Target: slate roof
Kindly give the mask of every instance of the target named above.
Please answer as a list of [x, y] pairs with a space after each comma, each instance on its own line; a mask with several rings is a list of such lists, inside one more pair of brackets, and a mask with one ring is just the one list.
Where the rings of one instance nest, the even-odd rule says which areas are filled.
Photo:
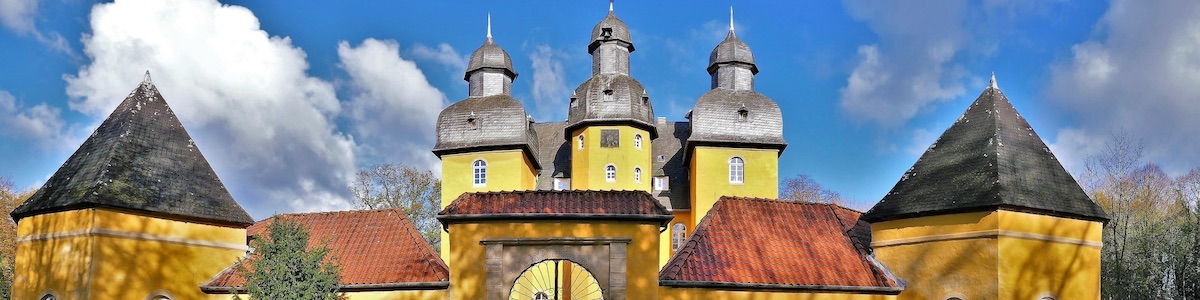
[[564, 190], [562, 191], [513, 191], [465, 193], [456, 199], [439, 213], [437, 218], [444, 224], [465, 219], [488, 219], [492, 218], [509, 219], [611, 219], [656, 221], [664, 225], [673, 218], [669, 211], [649, 194], [643, 191], [632, 191]]
[[449, 154], [488, 148], [519, 148], [527, 150], [531, 156], [538, 147], [537, 137], [530, 127], [528, 117], [521, 103], [507, 94], [479, 97], [471, 97], [454, 103], [440, 112], [436, 126], [437, 137], [433, 152], [438, 155]]
[[563, 131], [567, 124], [566, 122], [544, 122], [542, 123], [535, 123], [531, 125], [537, 137], [540, 148], [535, 158], [542, 167], [541, 171], [537, 180], [537, 189], [542, 190], [551, 190], [554, 188], [553, 183], [553, 178], [571, 178], [571, 147], [569, 142], [564, 138]]
[[[883, 266], [873, 261], [866, 246], [870, 239], [869, 223], [858, 221], [859, 213], [837, 205], [793, 202], [754, 198], [722, 197], [700, 222], [695, 231], [661, 270], [659, 276], [660, 285], [678, 287], [701, 287], [759, 289], [783, 289], [872, 292], [896, 294], [903, 288]], [[865, 232], [866, 237], [854, 237]]]
[[150, 82], [148, 72], [146, 80], [136, 87], [47, 181], [39, 190], [10, 214], [14, 220], [46, 213], [94, 207], [104, 207], [129, 210], [167, 218], [244, 227], [252, 224], [253, 220], [231, 196], [155, 86]]
[[[298, 223], [310, 233], [308, 247], [315, 247], [324, 242], [330, 248], [330, 253], [340, 267], [340, 282], [342, 291], [358, 289], [381, 289], [385, 290], [447, 288], [449, 271], [447, 266], [406, 217], [403, 211], [396, 209], [378, 210], [285, 214], [263, 220], [248, 228], [247, 235], [253, 238], [265, 234], [270, 224], [281, 216]], [[247, 281], [232, 265], [200, 288], [209, 293], [228, 293], [231, 288], [241, 288]]]
[[471, 54], [465, 74], [463, 79], [468, 79], [474, 71], [487, 68], [502, 70], [512, 78], [518, 77], [514, 70], [510, 56], [505, 50], [493, 42], [492, 37], [487, 37], [486, 42], [482, 45]]
[[[592, 29], [591, 38], [588, 49], [589, 53], [596, 49], [603, 42], [613, 40], [619, 41], [628, 48], [630, 52], [634, 51], [631, 36], [627, 25], [620, 19], [616, 17], [610, 6], [609, 13]], [[611, 29], [611, 35], [607, 36], [603, 34], [605, 28]]]
[[572, 97], [568, 114], [568, 126], [564, 132], [564, 137], [570, 135], [569, 131], [586, 124], [601, 123], [620, 123], [631, 124], [649, 131], [652, 139], [657, 137], [658, 133], [654, 126], [655, 115], [649, 99], [642, 85], [635, 79], [625, 74], [612, 73], [614, 74], [596, 74], [578, 86]]
[[1075, 180], [1062, 166], [1050, 150], [994, 83], [993, 78], [993, 85], [987, 88], [902, 177], [887, 195], [862, 217], [865, 221], [876, 222], [914, 217], [976, 211], [986, 211], [1000, 208], [1107, 222], [1108, 217], [1103, 210], [1088, 197]]
[[714, 48], [710, 54], [710, 62], [707, 70], [710, 74], [715, 72], [719, 64], [735, 63], [748, 64], [753, 75], [757, 74], [759, 70], [756, 66], [752, 52], [747, 44], [736, 37], [734, 30], [731, 28], [725, 39]]
[[[698, 99], [693, 109], [689, 114], [692, 125], [691, 135], [688, 139], [689, 146], [706, 143], [751, 145], [770, 148], [782, 149], [787, 146], [783, 136], [783, 118], [779, 106], [771, 99], [753, 90], [737, 90], [721, 88], [715, 88], [706, 93]], [[744, 110], [747, 117], [743, 120], [739, 114]]]

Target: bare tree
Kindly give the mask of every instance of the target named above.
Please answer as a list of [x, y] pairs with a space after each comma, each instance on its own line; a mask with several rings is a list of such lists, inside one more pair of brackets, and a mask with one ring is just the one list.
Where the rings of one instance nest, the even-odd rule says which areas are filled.
[[797, 176], [786, 178], [781, 181], [780, 192], [781, 199], [786, 199], [800, 202], [821, 203], [829, 203], [841, 205], [845, 205], [845, 201], [839, 192], [827, 189], [822, 186], [809, 176], [805, 174], [798, 174]]
[[16, 223], [8, 216], [13, 210], [31, 196], [36, 191], [32, 189], [23, 191], [17, 190], [10, 181], [0, 176], [0, 213], [3, 213], [3, 219], [0, 223], [0, 299], [8, 299], [11, 295], [11, 287], [12, 283], [16, 244]]
[[431, 172], [400, 164], [387, 163], [373, 166], [368, 169], [359, 171], [350, 189], [355, 198], [355, 205], [361, 209], [376, 209], [393, 208], [402, 210], [431, 246], [438, 250], [440, 242], [439, 224], [435, 217], [440, 208], [441, 181]]

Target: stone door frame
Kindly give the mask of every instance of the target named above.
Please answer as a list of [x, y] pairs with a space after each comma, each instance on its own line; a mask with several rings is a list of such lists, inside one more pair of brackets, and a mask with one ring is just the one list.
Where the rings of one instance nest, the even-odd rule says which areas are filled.
[[599, 283], [604, 299], [625, 300], [627, 266], [626, 251], [633, 238], [506, 238], [504, 239], [484, 239], [479, 242], [486, 247], [486, 282], [488, 299], [507, 300], [518, 276], [531, 266], [542, 261], [555, 259], [572, 261], [588, 270]]

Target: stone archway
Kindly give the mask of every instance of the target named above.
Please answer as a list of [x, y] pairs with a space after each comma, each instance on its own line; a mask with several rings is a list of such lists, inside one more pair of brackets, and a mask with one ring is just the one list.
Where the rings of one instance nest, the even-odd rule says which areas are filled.
[[509, 300], [599, 300], [603, 299], [603, 293], [597, 280], [586, 268], [572, 261], [563, 259], [549, 259], [534, 264], [518, 275], [509, 294]]
[[[530, 268], [547, 261], [569, 261], [588, 271], [595, 280], [601, 299], [625, 300], [626, 278], [626, 248], [632, 239], [626, 238], [539, 238], [537, 239], [486, 239], [479, 242], [486, 246], [487, 289], [488, 299], [504, 300], [510, 299], [513, 288], [520, 276]], [[534, 295], [528, 295], [531, 300]]]

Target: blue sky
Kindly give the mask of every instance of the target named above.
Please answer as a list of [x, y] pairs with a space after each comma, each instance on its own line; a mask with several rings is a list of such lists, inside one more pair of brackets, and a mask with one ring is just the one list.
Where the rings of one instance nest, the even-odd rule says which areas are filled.
[[[494, 39], [512, 55], [518, 76], [513, 93], [538, 121], [564, 120], [570, 91], [590, 75], [590, 58], [585, 50], [590, 30], [607, 12], [608, 1], [378, 1], [374, 2], [296, 1], [125, 1], [98, 3], [70, 0], [0, 0], [0, 174], [26, 189], [39, 187], [150, 69], [155, 82], [232, 193], [256, 219], [283, 212], [349, 208], [346, 184], [358, 168], [381, 162], [399, 162], [432, 169], [433, 120], [441, 108], [468, 95], [462, 76], [468, 54], [483, 43], [487, 14], [491, 12]], [[636, 51], [632, 55], [632, 75], [646, 86], [657, 114], [678, 122], [710, 85], [705, 70], [709, 51], [726, 35], [729, 7], [734, 5], [737, 34], [752, 47], [759, 67], [756, 89], [781, 104], [789, 146], [781, 158], [780, 177], [807, 174], [851, 199], [851, 207], [867, 209], [893, 186], [900, 176], [983, 89], [993, 71], [1003, 91], [1072, 172], [1114, 132], [1126, 132], [1145, 141], [1147, 160], [1161, 163], [1169, 174], [1179, 175], [1200, 164], [1200, 72], [1200, 1], [893, 1], [847, 0], [843, 1], [617, 1], [615, 11], [631, 28]]]

